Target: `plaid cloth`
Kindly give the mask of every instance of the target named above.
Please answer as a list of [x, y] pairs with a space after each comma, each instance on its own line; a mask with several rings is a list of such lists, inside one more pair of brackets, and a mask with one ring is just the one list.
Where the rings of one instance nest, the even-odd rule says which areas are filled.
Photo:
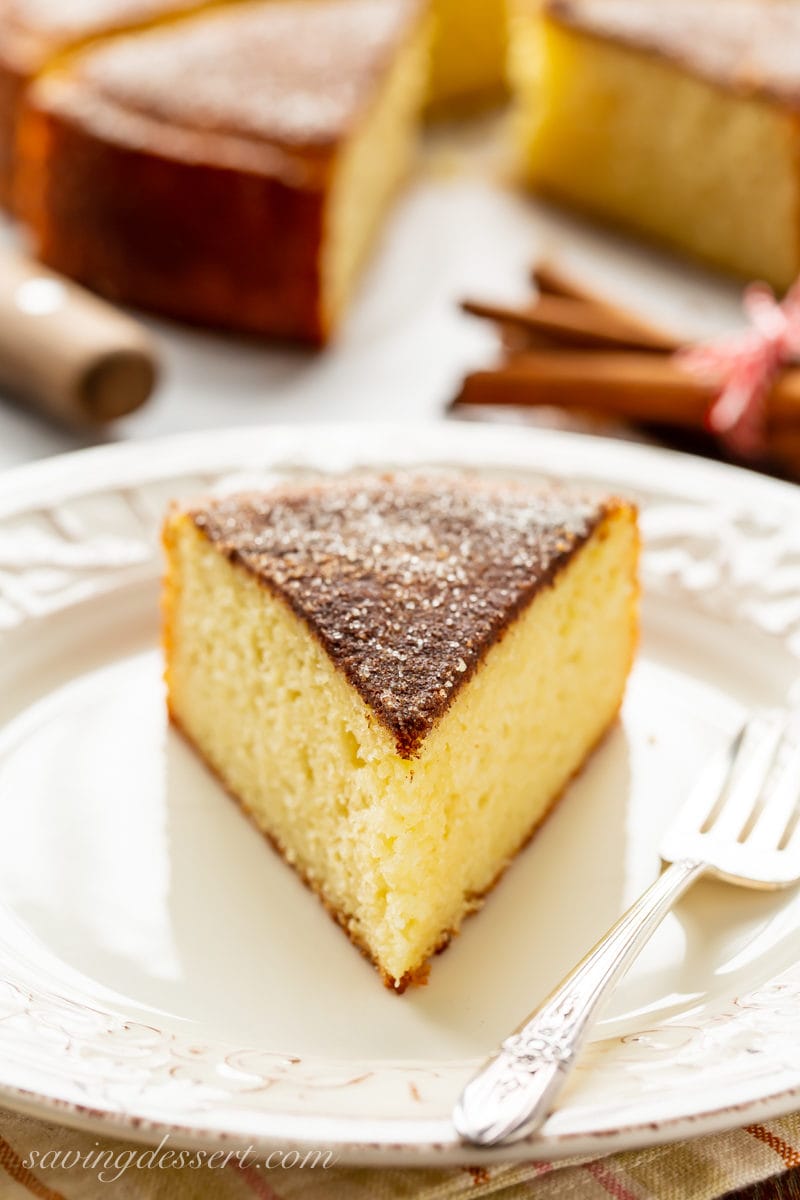
[[536, 1163], [443, 1170], [375, 1170], [338, 1167], [307, 1169], [234, 1161], [215, 1165], [187, 1162], [181, 1166], [164, 1157], [160, 1166], [153, 1163], [146, 1147], [81, 1133], [7, 1112], [0, 1112], [0, 1200], [94, 1200], [111, 1195], [124, 1200], [283, 1200], [456, 1200], [461, 1197], [497, 1197], [501, 1200], [691, 1200], [716, 1200], [735, 1191], [739, 1200], [800, 1200], [800, 1166], [800, 1114], [716, 1136], [593, 1160], [559, 1164]]

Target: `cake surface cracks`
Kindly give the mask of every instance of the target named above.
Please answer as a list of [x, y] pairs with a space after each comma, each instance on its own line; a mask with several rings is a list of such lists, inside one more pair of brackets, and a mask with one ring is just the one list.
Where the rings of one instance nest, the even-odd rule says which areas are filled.
[[411, 758], [491, 647], [541, 588], [546, 587], [597, 527], [614, 502], [556, 490], [536, 492], [513, 484], [453, 483], [452, 479], [382, 477], [322, 486], [284, 487], [272, 492], [215, 499], [189, 511], [194, 523], [218, 549], [284, 600], [309, 627], [339, 669], [396, 739], [398, 755]]

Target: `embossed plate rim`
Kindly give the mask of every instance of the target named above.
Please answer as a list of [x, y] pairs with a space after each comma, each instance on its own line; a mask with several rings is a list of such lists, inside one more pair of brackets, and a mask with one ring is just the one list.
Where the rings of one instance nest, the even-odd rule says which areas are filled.
[[[0, 524], [26, 513], [51, 511], [81, 497], [183, 480], [211, 484], [231, 473], [303, 469], [331, 471], [357, 465], [441, 465], [570, 476], [614, 486], [650, 498], [715, 512], [717, 521], [768, 523], [791, 539], [791, 518], [800, 525], [800, 492], [791, 485], [733, 468], [659, 450], [572, 434], [435, 422], [409, 428], [376, 424], [283, 426], [197, 433], [84, 451], [12, 470], [0, 478]], [[311, 1112], [293, 1116], [293, 1100], [302, 1084], [313, 1086], [314, 1061], [308, 1060], [301, 1079], [281, 1057], [260, 1052], [261, 1071], [270, 1057], [270, 1105], [259, 1107], [254, 1098], [252, 1052], [210, 1044], [196, 1050], [177, 1037], [114, 1014], [114, 1036], [140, 1037], [146, 1055], [150, 1034], [155, 1037], [159, 1054], [168, 1053], [178, 1078], [192, 1089], [210, 1088], [214, 1103], [201, 1113], [145, 1086], [126, 1094], [122, 1060], [111, 1064], [107, 1092], [92, 1096], [91, 1079], [81, 1098], [58, 1089], [58, 1064], [49, 1079], [38, 1061], [28, 1078], [17, 1027], [32, 980], [9, 975], [8, 948], [0, 947], [6, 978], [0, 989], [0, 1102], [63, 1123], [151, 1143], [170, 1133], [176, 1143], [212, 1147], [246, 1140], [263, 1149], [333, 1147], [344, 1161], [412, 1164], [470, 1162], [476, 1154], [459, 1146], [449, 1121], [446, 1096], [454, 1097], [475, 1062], [442, 1063], [372, 1064], [381, 1088], [391, 1079], [407, 1082], [427, 1073], [439, 1107], [435, 1115], [365, 1118], [337, 1113], [329, 1100], [319, 1099]], [[715, 1131], [789, 1111], [800, 1104], [800, 1061], [754, 1085], [741, 1102], [708, 1104], [678, 1116], [643, 1108], [635, 1120], [589, 1110], [570, 1123], [556, 1120], [532, 1143], [482, 1155], [481, 1159], [541, 1158], [603, 1153]], [[762, 1033], [776, 1004], [800, 1016], [800, 969], [794, 968], [738, 1001], [728, 1024]], [[90, 1026], [94, 1018], [106, 1023], [107, 1014], [84, 1007], [67, 990], [59, 996], [42, 981], [23, 1019], [32, 1021], [32, 1053], [36, 1051], [36, 1022], [66, 1011]], [[123, 563], [111, 586], [126, 586], [154, 569], [150, 553]], [[233, 1058], [242, 1086], [221, 1094], [214, 1067]], [[673, 586], [702, 606], [705, 588], [677, 578]], [[603, 1072], [613, 1056], [604, 1042], [592, 1051], [592, 1068]], [[727, 1053], [720, 1027], [703, 1035], [718, 1055]], [[81, 596], [44, 597], [42, 616]], [[797, 628], [782, 636], [793, 657], [800, 657]], [[742, 620], [734, 578], [729, 585], [733, 619]], [[105, 584], [95, 579], [88, 592], [101, 595]], [[95, 1052], [108, 1054], [114, 1043], [110, 1038]], [[6, 617], [11, 628], [28, 616]], [[793, 539], [790, 552], [800, 554], [800, 539]], [[365, 1097], [374, 1099], [373, 1083], [366, 1084]]]

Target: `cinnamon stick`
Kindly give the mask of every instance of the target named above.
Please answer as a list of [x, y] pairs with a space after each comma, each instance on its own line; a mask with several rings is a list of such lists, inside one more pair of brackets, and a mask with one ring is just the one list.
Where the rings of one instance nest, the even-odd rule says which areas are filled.
[[[719, 392], [718, 383], [696, 378], [669, 357], [644, 353], [617, 353], [590, 350], [579, 354], [554, 351], [522, 353], [496, 369], [475, 372], [467, 376], [455, 405], [478, 405], [560, 406], [565, 408], [588, 410], [610, 417], [637, 420], [695, 430], [703, 428], [707, 411]], [[800, 368], [789, 368], [782, 373], [769, 400], [768, 423], [772, 429], [800, 431]]]
[[767, 438], [768, 452], [770, 460], [784, 472], [796, 478], [800, 477], [800, 430], [791, 429], [779, 430], [770, 431]]
[[638, 331], [644, 341], [650, 344], [655, 340], [663, 344], [659, 347], [672, 352], [685, 342], [677, 335], [635, 316], [623, 305], [612, 300], [563, 268], [545, 260], [536, 265], [531, 272], [531, 278], [541, 297], [548, 296], [581, 302], [617, 321], [623, 322], [629, 329]]
[[592, 303], [550, 295], [543, 295], [530, 304], [518, 307], [468, 300], [462, 302], [462, 309], [469, 314], [495, 321], [502, 326], [520, 329], [535, 335], [540, 341], [583, 349], [620, 349], [670, 353], [678, 349], [677, 339], [640, 323], [617, 310]]
[[531, 273], [531, 279], [540, 293], [569, 299], [579, 300], [596, 305], [606, 306], [607, 301], [582, 283], [554, 264], [545, 260], [536, 264]]

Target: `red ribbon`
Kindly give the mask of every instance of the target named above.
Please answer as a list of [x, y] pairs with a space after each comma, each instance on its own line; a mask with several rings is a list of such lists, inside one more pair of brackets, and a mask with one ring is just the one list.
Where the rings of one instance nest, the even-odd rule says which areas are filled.
[[769, 286], [757, 283], [749, 285], [744, 293], [743, 306], [751, 326], [743, 332], [722, 337], [679, 351], [677, 357], [680, 364], [698, 376], [713, 379], [721, 384], [721, 390], [706, 414], [707, 429], [719, 437], [730, 450], [742, 457], [758, 458], [766, 452], [766, 401], [780, 370], [800, 353], [800, 279], [779, 303]]

